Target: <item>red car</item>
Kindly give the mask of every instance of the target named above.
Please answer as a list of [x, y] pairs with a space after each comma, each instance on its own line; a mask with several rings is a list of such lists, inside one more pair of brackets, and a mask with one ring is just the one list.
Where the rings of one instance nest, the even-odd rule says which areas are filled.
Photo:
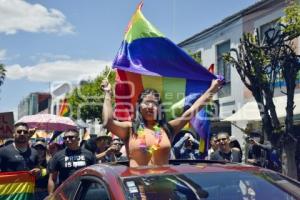
[[121, 200], [130, 199], [134, 200], [143, 199], [175, 199], [182, 200], [203, 199], [248, 200], [257, 199], [266, 200], [289, 200], [300, 199], [300, 183], [273, 171], [253, 166], [238, 164], [202, 161], [202, 163], [175, 161], [175, 163], [169, 165], [156, 167], [146, 167], [130, 168], [125, 165], [115, 164], [99, 164], [87, 167], [78, 171], [66, 180], [55, 192], [51, 198], [56, 200], [65, 199], [108, 200]]

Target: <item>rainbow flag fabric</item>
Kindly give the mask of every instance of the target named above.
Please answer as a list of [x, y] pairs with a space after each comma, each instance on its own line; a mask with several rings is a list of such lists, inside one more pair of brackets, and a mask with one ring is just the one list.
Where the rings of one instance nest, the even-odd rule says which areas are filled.
[[18, 171], [20, 172], [1, 172], [0, 175], [0, 200], [30, 200], [34, 199], [35, 178], [35, 177], [28, 172], [22, 171]]
[[[171, 119], [179, 115], [193, 103], [201, 94], [205, 92], [210, 85], [212, 80], [218, 78], [202, 66], [193, 59], [186, 53], [156, 29], [143, 15], [141, 11], [142, 2], [137, 8], [126, 30], [124, 39], [113, 63], [113, 68], [117, 69], [116, 86], [115, 91], [116, 96], [115, 115], [119, 120], [130, 120], [134, 117], [133, 113], [138, 96], [145, 88], [153, 88], [160, 92], [163, 104], [167, 114], [167, 118]], [[198, 126], [202, 116], [198, 116], [194, 121], [198, 121]], [[193, 128], [197, 131], [197, 127]], [[200, 134], [207, 135], [206, 133]]]
[[67, 99], [65, 98], [64, 98], [60, 106], [59, 112], [59, 116], [63, 116], [68, 117], [70, 113], [70, 110]]

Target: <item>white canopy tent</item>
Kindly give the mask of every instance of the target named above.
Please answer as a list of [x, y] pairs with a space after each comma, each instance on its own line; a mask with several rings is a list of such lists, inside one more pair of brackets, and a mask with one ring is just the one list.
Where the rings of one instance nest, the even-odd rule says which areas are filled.
[[[232, 121], [230, 122], [237, 121], [261, 121], [261, 118], [259, 110], [256, 101], [252, 101], [243, 105], [237, 112], [221, 121]], [[275, 97], [273, 98], [278, 118], [284, 118], [286, 115], [286, 108], [287, 98], [284, 94], [284, 96]], [[294, 104], [295, 106], [294, 111], [294, 115], [300, 115], [300, 94], [295, 94], [294, 99]], [[260, 109], [264, 109], [261, 106]]]

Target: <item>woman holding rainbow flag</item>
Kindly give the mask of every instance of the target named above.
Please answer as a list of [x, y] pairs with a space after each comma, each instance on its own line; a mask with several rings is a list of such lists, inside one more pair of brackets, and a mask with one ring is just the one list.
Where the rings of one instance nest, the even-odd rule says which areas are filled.
[[205, 106], [205, 105], [220, 88], [222, 84], [221, 80], [216, 79], [211, 82], [211, 85], [203, 95], [202, 95], [179, 117], [167, 122], [159, 93], [153, 89], [146, 89], [139, 95], [135, 112], [135, 119], [131, 121], [118, 121], [113, 118], [113, 112], [111, 99], [112, 97], [112, 89], [107, 80], [103, 80], [101, 87], [105, 94], [102, 114], [103, 126], [123, 140], [126, 146], [130, 167], [134, 167], [146, 165], [163, 165], [168, 163], [171, 147], [170, 139], [183, 128], [196, 113]]
[[[209, 135], [207, 134], [209, 120], [200, 120], [205, 118], [201, 118], [206, 112], [203, 108], [210, 100], [215, 93], [219, 90], [224, 82], [190, 57], [189, 55], [167, 38], [146, 19], [142, 14], [141, 9], [143, 1], [138, 6], [129, 23], [126, 30], [124, 39], [112, 65], [117, 71], [115, 94], [115, 113], [114, 117], [111, 100], [112, 94], [111, 86], [106, 79], [102, 82], [101, 87], [105, 94], [103, 109], [103, 125], [110, 131], [122, 139], [126, 147], [130, 166], [132, 167], [146, 165], [163, 165], [168, 163], [171, 148], [171, 144], [170, 140], [191, 120], [192, 128], [197, 128], [196, 132], [205, 139]], [[176, 112], [180, 117], [175, 117], [171, 110]]]

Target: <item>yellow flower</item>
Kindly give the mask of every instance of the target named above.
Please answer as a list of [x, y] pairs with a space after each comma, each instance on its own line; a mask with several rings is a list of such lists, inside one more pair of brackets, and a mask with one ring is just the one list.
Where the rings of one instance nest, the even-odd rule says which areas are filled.
[[159, 148], [155, 145], [152, 145], [151, 148], [154, 152], [155, 151]]
[[161, 129], [157, 124], [153, 127], [155, 132], [161, 131], [159, 130]]

